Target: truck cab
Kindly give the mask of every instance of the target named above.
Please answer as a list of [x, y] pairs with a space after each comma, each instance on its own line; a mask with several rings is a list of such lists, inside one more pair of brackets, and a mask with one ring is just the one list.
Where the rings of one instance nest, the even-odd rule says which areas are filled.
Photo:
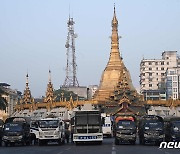
[[28, 124], [24, 122], [11, 122], [9, 123], [5, 123], [3, 131], [3, 135], [2, 140], [4, 142], [5, 146], [8, 146], [10, 143], [10, 145], [14, 145], [15, 143], [19, 143], [23, 145], [29, 145], [30, 143], [30, 128]]
[[57, 141], [59, 145], [63, 144], [65, 141], [65, 125], [63, 121], [61, 120], [63, 119], [55, 118], [44, 118], [46, 119], [42, 119], [38, 121], [38, 129], [39, 133], [38, 140], [39, 145], [43, 145], [48, 143], [50, 141]]
[[165, 139], [167, 142], [176, 141], [180, 141], [180, 117], [168, 117], [164, 119], [165, 131]]
[[164, 131], [164, 123], [162, 118], [158, 116], [152, 115], [148, 115], [141, 118], [143, 119], [140, 120], [139, 127], [139, 134], [140, 144], [151, 143], [160, 144], [163, 140], [164, 142], [164, 136], [165, 138]]
[[115, 118], [114, 127], [115, 144], [117, 145], [117, 144], [125, 142], [126, 143], [135, 144], [136, 140], [136, 125], [135, 118], [131, 116], [119, 116]]

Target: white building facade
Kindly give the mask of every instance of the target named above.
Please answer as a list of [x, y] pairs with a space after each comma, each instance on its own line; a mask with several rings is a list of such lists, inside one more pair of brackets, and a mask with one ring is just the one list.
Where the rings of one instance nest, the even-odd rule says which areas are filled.
[[[151, 98], [155, 100], [163, 98], [164, 99], [166, 99], [166, 76], [167, 78], [166, 73], [168, 69], [177, 67], [179, 66], [178, 63], [179, 59], [177, 53], [177, 51], [164, 51], [162, 54], [162, 59], [143, 59], [140, 64], [140, 92], [145, 96], [150, 99]], [[154, 94], [155, 93], [157, 94]]]

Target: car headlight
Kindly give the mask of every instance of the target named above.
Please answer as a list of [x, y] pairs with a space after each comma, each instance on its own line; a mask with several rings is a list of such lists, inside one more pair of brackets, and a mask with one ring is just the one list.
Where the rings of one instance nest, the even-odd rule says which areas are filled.
[[3, 139], [8, 139], [8, 137], [7, 136], [3, 136]]
[[173, 127], [174, 131], [178, 131], [179, 130], [178, 127], [174, 127], [174, 129]]
[[78, 139], [78, 136], [74, 136], [74, 139]]
[[159, 138], [164, 138], [166, 136], [164, 135], [160, 135]]
[[148, 134], [144, 134], [144, 137], [148, 137]]
[[54, 135], [59, 135], [59, 131], [55, 131]]
[[19, 138], [17, 139], [22, 139], [24, 137], [21, 135], [17, 137]]
[[149, 128], [150, 127], [145, 127], [145, 130], [148, 130]]
[[102, 135], [97, 135], [98, 140], [100, 138], [102, 138]]

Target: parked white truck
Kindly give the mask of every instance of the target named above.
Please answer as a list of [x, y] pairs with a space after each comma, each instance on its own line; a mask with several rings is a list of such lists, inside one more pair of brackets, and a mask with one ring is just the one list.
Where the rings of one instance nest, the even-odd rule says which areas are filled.
[[31, 133], [32, 140], [34, 140], [34, 143], [38, 143], [39, 145], [43, 145], [48, 143], [50, 141], [57, 141], [59, 145], [60, 144], [63, 144], [65, 141], [65, 124], [61, 119], [57, 118], [46, 118], [44, 119], [38, 120], [31, 123], [30, 131]]
[[84, 111], [75, 111], [72, 116], [71, 119], [71, 138], [73, 142], [77, 144], [80, 143], [91, 142], [95, 142], [101, 144], [103, 140], [102, 126], [103, 124], [101, 117], [101, 113], [99, 111], [95, 110], [88, 110]]
[[106, 113], [102, 113], [101, 115], [104, 120], [104, 123], [102, 127], [103, 135], [104, 136], [108, 137], [112, 137], [112, 133], [113, 135], [112, 130], [112, 126], [111, 117], [110, 116], [105, 114]]

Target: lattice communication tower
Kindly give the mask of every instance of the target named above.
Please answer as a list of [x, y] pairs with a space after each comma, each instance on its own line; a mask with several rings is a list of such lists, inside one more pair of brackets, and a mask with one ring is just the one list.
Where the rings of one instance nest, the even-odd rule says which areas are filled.
[[74, 33], [74, 26], [75, 22], [72, 20], [74, 19], [69, 17], [69, 19], [67, 23], [68, 27], [68, 31], [67, 40], [65, 46], [67, 50], [66, 54], [67, 56], [66, 73], [66, 77], [64, 82], [63, 87], [78, 87], [79, 85], [76, 74], [77, 66], [76, 62], [75, 49], [75, 38], [77, 38], [77, 34]]

